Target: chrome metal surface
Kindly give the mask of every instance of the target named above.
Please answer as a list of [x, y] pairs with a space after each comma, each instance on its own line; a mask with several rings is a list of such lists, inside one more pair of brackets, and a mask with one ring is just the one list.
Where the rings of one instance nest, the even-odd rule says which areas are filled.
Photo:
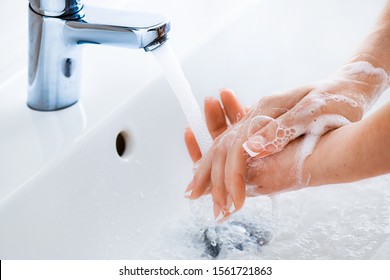
[[33, 11], [39, 14], [47, 16], [58, 17], [71, 15], [76, 13], [81, 10], [82, 6], [80, 0], [30, 0], [30, 5]]
[[[29, 90], [27, 103], [30, 108], [42, 111], [50, 111], [62, 109], [71, 106], [78, 101], [80, 94], [82, 44], [102, 44], [130, 48], [142, 48], [146, 51], [150, 51], [158, 47], [166, 41], [170, 26], [169, 20], [164, 16], [157, 14], [133, 12], [126, 12], [115, 10], [83, 7], [79, 0], [69, 1], [45, 1], [31, 0], [29, 12]], [[76, 13], [70, 14], [64, 11], [69, 7], [81, 7]], [[60, 14], [62, 10], [62, 16], [53, 16]], [[44, 10], [41, 8], [48, 8], [48, 11]]]

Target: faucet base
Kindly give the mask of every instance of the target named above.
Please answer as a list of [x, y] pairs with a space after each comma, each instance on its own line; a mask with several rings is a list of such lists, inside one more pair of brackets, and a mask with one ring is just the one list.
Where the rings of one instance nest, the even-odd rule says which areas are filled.
[[42, 16], [35, 13], [30, 7], [29, 12], [29, 22], [30, 26], [29, 39], [29, 87], [27, 106], [35, 110], [45, 111], [57, 110], [69, 107], [78, 101], [80, 94], [81, 61], [82, 53], [82, 46], [75, 44], [71, 44], [65, 40], [63, 33], [65, 21], [59, 18]]

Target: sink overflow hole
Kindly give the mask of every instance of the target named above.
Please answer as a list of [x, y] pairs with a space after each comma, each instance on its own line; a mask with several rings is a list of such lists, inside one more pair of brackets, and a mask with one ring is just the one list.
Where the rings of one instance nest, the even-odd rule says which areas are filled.
[[124, 131], [123, 131], [119, 133], [116, 139], [116, 150], [119, 156], [122, 157], [124, 156], [128, 149], [128, 147], [127, 147], [129, 143], [128, 142], [129, 138], [128, 134]]

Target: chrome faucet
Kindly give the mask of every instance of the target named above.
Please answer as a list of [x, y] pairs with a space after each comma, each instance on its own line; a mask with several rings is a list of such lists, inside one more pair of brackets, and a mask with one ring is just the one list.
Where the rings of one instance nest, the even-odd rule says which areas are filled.
[[150, 51], [160, 46], [166, 41], [170, 26], [169, 20], [164, 16], [150, 13], [126, 12], [115, 10], [84, 7], [80, 0], [29, 0], [29, 75], [28, 106], [33, 109], [43, 111], [51, 111], [66, 108], [76, 103], [80, 95], [81, 66], [82, 44], [104, 44], [129, 48], [142, 48], [146, 51]]

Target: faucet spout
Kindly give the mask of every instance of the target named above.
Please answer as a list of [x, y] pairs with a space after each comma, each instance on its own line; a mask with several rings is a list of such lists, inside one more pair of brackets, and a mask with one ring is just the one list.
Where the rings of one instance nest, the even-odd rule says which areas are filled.
[[170, 29], [170, 24], [167, 17], [159, 14], [138, 12], [125, 12], [114, 10], [86, 7], [85, 12], [86, 16], [80, 20], [74, 21], [66, 21], [64, 30], [66, 39], [73, 43], [80, 44], [102, 44], [130, 48], [143, 48], [147, 51], [151, 51], [166, 41], [168, 33]]
[[[27, 103], [30, 108], [41, 111], [51, 111], [66, 108], [76, 103], [80, 97], [82, 44], [101, 44], [129, 48], [143, 49], [147, 51], [153, 50], [161, 45], [167, 40], [170, 29], [170, 22], [165, 16], [157, 14], [136, 12], [126, 12], [114, 10], [88, 7], [84, 7], [79, 0], [55, 1], [49, 1], [30, 0], [29, 19], [29, 90]], [[62, 3], [57, 6], [46, 6], [48, 2], [55, 3]]]

